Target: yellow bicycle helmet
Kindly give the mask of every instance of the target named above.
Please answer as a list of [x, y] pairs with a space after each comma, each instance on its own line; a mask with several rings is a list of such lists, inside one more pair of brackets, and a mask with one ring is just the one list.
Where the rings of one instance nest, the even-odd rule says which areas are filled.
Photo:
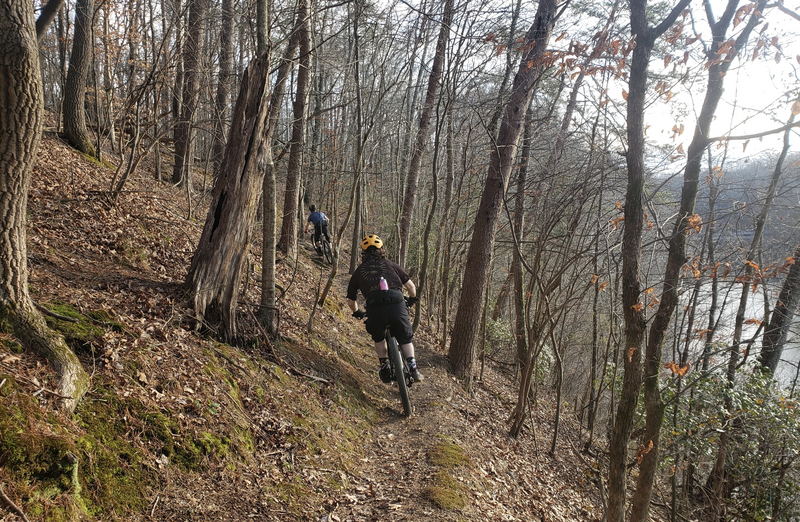
[[374, 234], [370, 234], [365, 237], [361, 243], [362, 251], [366, 251], [370, 247], [375, 247], [379, 249], [383, 247], [383, 243], [380, 237]]

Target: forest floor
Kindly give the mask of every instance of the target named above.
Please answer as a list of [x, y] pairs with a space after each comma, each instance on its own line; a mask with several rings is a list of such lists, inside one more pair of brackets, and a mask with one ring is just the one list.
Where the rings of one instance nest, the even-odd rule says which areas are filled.
[[[548, 386], [540, 386], [531, 418], [518, 439], [509, 438], [507, 423], [516, 401], [516, 382], [489, 362], [469, 393], [447, 372], [448, 362], [424, 317], [414, 343], [425, 380], [411, 387], [414, 415], [404, 418], [396, 389], [379, 381], [370, 338], [345, 306], [346, 267], [341, 267], [328, 303], [316, 308], [313, 301], [328, 272], [303, 240], [297, 261], [278, 260], [279, 281], [284, 293], [280, 303], [280, 339], [266, 341], [245, 310], [258, 301], [259, 259], [253, 254], [239, 324], [254, 340], [236, 349], [194, 331], [191, 311], [181, 289], [205, 216], [207, 197], [190, 212], [185, 191], [153, 180], [152, 166], [144, 162], [116, 203], [106, 198], [115, 170], [86, 160], [49, 132], [44, 135], [29, 197], [29, 255], [31, 292], [36, 302], [59, 313], [104, 311], [119, 328], [105, 328], [75, 349], [92, 378], [92, 388], [71, 419], [55, 412], [54, 378], [46, 362], [27, 351], [15, 353], [0, 344], [0, 376], [11, 375], [18, 386], [10, 393], [0, 385], [0, 407], [32, 397], [43, 415], [28, 415], [28, 433], [60, 432], [80, 441], [88, 432], [118, 456], [123, 474], [141, 479], [123, 493], [92, 479], [95, 467], [81, 467], [84, 499], [89, 507], [80, 509], [74, 519], [223, 521], [264, 520], [361, 521], [417, 520], [422, 521], [600, 521], [604, 511], [597, 464], [581, 453], [576, 422], [569, 407], [563, 410], [555, 451], [551, 452], [555, 410]], [[70, 492], [42, 501], [34, 474], [4, 468], [0, 454], [0, 484], [11, 501], [33, 520], [52, 520]], [[7, 503], [0, 502], [0, 522], [23, 520]], [[169, 431], [152, 426], [152, 418], [162, 418]], [[102, 407], [120, 405], [104, 418]], [[92, 460], [91, 449], [78, 458]]]

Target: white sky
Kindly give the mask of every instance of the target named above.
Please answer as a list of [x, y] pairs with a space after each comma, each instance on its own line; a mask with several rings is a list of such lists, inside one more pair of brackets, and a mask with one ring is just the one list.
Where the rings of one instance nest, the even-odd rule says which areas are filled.
[[[771, 46], [766, 46], [766, 57], [760, 55], [755, 61], [751, 60], [757, 36], [765, 24], [761, 23], [751, 35], [748, 46], [729, 72], [725, 80], [725, 93], [719, 105], [711, 132], [712, 136], [728, 135], [750, 135], [779, 127], [787, 123], [794, 99], [800, 90], [800, 22], [772, 7], [764, 15], [769, 25], [764, 32], [770, 39], [776, 35], [782, 54], [779, 62], [774, 59], [779, 50]], [[707, 76], [701, 64], [694, 64], [692, 72], [699, 73], [697, 83], [693, 85], [675, 86], [673, 100], [668, 104], [662, 99], [650, 107], [646, 115], [649, 138], [660, 143], [683, 144], [684, 152], [692, 138], [697, 114], [702, 103]], [[740, 157], [753, 155], [764, 150], [779, 150], [782, 146], [783, 133], [750, 140], [744, 150], [742, 141], [730, 142], [729, 154]], [[696, 28], [706, 38], [711, 34], [705, 21], [697, 21]], [[800, 13], [800, 1], [792, 0], [785, 3], [788, 9]], [[673, 124], [686, 128], [681, 136], [671, 139]], [[665, 71], [663, 64], [653, 61], [652, 71]], [[795, 138], [790, 141], [800, 147], [800, 140]], [[695, 9], [700, 6], [693, 2]]]

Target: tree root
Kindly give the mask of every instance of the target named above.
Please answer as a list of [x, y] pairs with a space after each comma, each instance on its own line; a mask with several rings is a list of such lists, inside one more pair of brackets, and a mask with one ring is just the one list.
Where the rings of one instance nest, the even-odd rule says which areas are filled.
[[10, 508], [12, 510], [18, 514], [25, 522], [30, 522], [30, 521], [25, 514], [6, 494], [3, 488], [2, 482], [0, 484], [0, 497]]

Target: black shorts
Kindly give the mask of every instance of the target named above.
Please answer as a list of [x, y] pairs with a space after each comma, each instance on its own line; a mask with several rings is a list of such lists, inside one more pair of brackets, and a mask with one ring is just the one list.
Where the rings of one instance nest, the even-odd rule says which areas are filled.
[[400, 291], [396, 290], [390, 290], [389, 293], [399, 295], [399, 302], [377, 303], [371, 304], [367, 301], [367, 314], [366, 329], [376, 343], [385, 340], [386, 327], [389, 326], [392, 334], [400, 345], [408, 344], [412, 342], [413, 336], [413, 332], [407, 307]]
[[321, 223], [315, 224], [314, 229], [314, 237], [315, 241], [318, 241], [322, 234], [329, 242], [330, 240], [327, 221], [326, 223]]

